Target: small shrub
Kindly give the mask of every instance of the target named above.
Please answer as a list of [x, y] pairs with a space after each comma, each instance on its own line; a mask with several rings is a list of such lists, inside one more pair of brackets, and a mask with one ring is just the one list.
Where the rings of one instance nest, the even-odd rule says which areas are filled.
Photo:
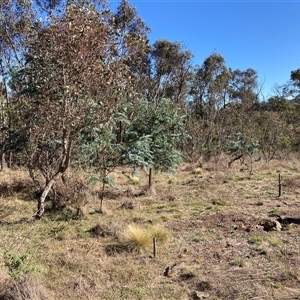
[[53, 190], [49, 195], [49, 200], [51, 201], [52, 209], [55, 209], [59, 211], [63, 211], [67, 208], [75, 208], [77, 211], [77, 217], [83, 217], [84, 212], [82, 208], [89, 202], [89, 188], [84, 177], [82, 179], [80, 174], [72, 174], [73, 176], [68, 179], [68, 183], [64, 184], [61, 182], [57, 182]]
[[135, 225], [129, 225], [122, 235], [122, 244], [131, 252], [142, 252], [140, 251], [145, 250], [151, 245], [152, 239], [152, 237], [150, 233], [146, 229], [139, 227]]
[[11, 277], [15, 279], [19, 279], [21, 275], [29, 273], [31, 270], [31, 268], [28, 261], [28, 254], [26, 253], [6, 253], [4, 256], [4, 263], [7, 268], [8, 268], [8, 272]]

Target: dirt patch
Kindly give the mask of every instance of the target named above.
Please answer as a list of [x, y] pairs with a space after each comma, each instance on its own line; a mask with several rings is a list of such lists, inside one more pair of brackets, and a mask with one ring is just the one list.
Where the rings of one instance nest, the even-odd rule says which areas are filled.
[[220, 231], [235, 231], [240, 230], [249, 232], [252, 231], [261, 231], [263, 230], [268, 231], [275, 230], [279, 231], [281, 229], [275, 226], [278, 225], [278, 221], [274, 218], [275, 219], [267, 218], [260, 218], [249, 215], [230, 213], [219, 213], [203, 217], [202, 222], [202, 226], [209, 228], [216, 228]]

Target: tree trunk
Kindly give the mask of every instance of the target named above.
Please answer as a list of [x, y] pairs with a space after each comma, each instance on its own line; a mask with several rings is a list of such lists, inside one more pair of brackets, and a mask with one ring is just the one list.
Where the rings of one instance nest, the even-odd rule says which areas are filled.
[[13, 160], [12, 152], [9, 152], [9, 156], [8, 165], [9, 168], [12, 168], [12, 158]]
[[103, 181], [102, 188], [102, 189], [100, 201], [100, 206], [99, 213], [103, 214], [103, 206], [104, 194], [105, 188], [105, 184]]
[[241, 159], [243, 156], [243, 154], [240, 154], [240, 155], [233, 157], [228, 163], [228, 167], [231, 168], [232, 163], [236, 161], [237, 160]]
[[119, 121], [119, 132], [117, 136], [117, 140], [120, 145], [122, 143], [123, 135], [122, 137], [123, 129], [122, 121]]
[[46, 185], [41, 196], [40, 197], [38, 201], [38, 210], [36, 214], [36, 219], [40, 219], [42, 216], [44, 212], [44, 203], [47, 196], [52, 187], [57, 180], [63, 176], [64, 177], [62, 179], [65, 185], [67, 183], [67, 179], [64, 175], [67, 170], [69, 166], [70, 160], [70, 156], [72, 141], [70, 137], [69, 131], [68, 133], [66, 129], [63, 129], [63, 153], [59, 169], [55, 175], [48, 181], [47, 180]]
[[7, 165], [5, 157], [5, 153], [1, 153], [1, 170], [4, 171], [6, 170], [8, 166]]
[[35, 219], [40, 219], [42, 216], [44, 212], [44, 203], [47, 196], [53, 185], [56, 181], [56, 180], [60, 178], [63, 174], [62, 172], [57, 172], [52, 178], [46, 185], [46, 186], [43, 191], [43, 192], [38, 201], [38, 210], [35, 217], [37, 218]]
[[149, 189], [152, 187], [152, 168], [150, 168], [149, 171], [148, 179]]
[[156, 195], [156, 193], [155, 189], [153, 185], [153, 169], [151, 168], [150, 167], [148, 177], [149, 191], [151, 195]]

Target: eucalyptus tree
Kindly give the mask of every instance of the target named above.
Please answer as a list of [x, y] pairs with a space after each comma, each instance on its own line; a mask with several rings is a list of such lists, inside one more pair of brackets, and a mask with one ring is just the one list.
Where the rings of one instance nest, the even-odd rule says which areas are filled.
[[189, 137], [185, 132], [185, 117], [180, 110], [173, 105], [170, 100], [164, 99], [158, 104], [150, 102], [142, 101], [138, 107], [139, 114], [136, 119], [132, 121], [125, 136], [126, 148], [123, 154], [123, 158], [126, 164], [130, 165], [134, 168], [141, 167], [148, 172], [148, 179], [149, 189], [153, 184], [153, 170], [159, 172], [172, 172], [174, 167], [180, 163], [183, 157], [177, 148], [179, 142], [182, 142]]
[[198, 113], [200, 118], [204, 118], [206, 114], [209, 117], [214, 117], [216, 111], [226, 105], [226, 88], [228, 88], [229, 80], [231, 79], [231, 75], [230, 70], [226, 67], [225, 60], [219, 53], [214, 53], [207, 57], [201, 66], [196, 66], [192, 82], [190, 94], [191, 94], [195, 108], [195, 113]]
[[[136, 9], [126, 0], [122, 0], [118, 6], [113, 16], [113, 26], [116, 31], [115, 40], [118, 51], [116, 55], [123, 57], [125, 63], [130, 71], [132, 88], [131, 92], [123, 95], [123, 101], [130, 103], [138, 103], [142, 96], [148, 74], [148, 58], [151, 48], [149, 43], [148, 36], [150, 29], [144, 21], [139, 17]], [[118, 135], [117, 137], [120, 144], [122, 141], [122, 137], [126, 129], [126, 123], [119, 119], [117, 129], [118, 131]], [[133, 109], [129, 109], [126, 113], [128, 118], [132, 118], [134, 113]]]
[[[195, 132], [191, 132], [193, 139], [198, 141], [201, 144], [194, 145], [201, 154], [213, 154], [220, 148], [225, 140], [221, 138], [224, 136], [224, 125], [221, 111], [226, 107], [228, 100], [228, 92], [229, 82], [231, 78], [231, 74], [229, 70], [226, 66], [224, 58], [219, 53], [214, 53], [207, 57], [201, 66], [196, 66], [191, 83], [190, 95], [191, 95], [190, 109], [191, 119], [195, 119], [198, 124], [198, 127]], [[190, 128], [193, 130], [194, 125]], [[198, 137], [200, 133], [202, 137]]]
[[[175, 103], [181, 103], [186, 99], [189, 76], [190, 76], [192, 55], [190, 51], [184, 49], [180, 43], [166, 40], [158, 40], [151, 46], [148, 39], [148, 34], [150, 33], [150, 29], [138, 15], [136, 9], [126, 0], [122, 0], [114, 16], [114, 25], [119, 34], [118, 44], [127, 58], [127, 64], [132, 73], [132, 81], [134, 85], [135, 93], [127, 96], [128, 100], [137, 102], [141, 99], [158, 104], [164, 98], [169, 98]], [[127, 38], [136, 40], [135, 48], [127, 47]]]
[[145, 89], [145, 98], [150, 102], [158, 104], [163, 98], [167, 98], [176, 104], [181, 104], [185, 102], [188, 94], [188, 85], [191, 74], [192, 62], [192, 53], [184, 48], [179, 42], [172, 42], [168, 40], [158, 40], [153, 44], [149, 59], [149, 71], [147, 85]]
[[258, 152], [260, 147], [260, 144], [252, 138], [250, 138], [246, 135], [244, 133], [238, 132], [233, 140], [229, 140], [228, 143], [228, 150], [231, 156], [231, 158], [229, 162], [228, 161], [228, 166], [231, 167], [232, 163], [237, 160], [241, 160], [240, 161], [241, 164], [246, 166], [250, 173], [251, 175], [252, 173], [252, 168], [254, 160], [254, 154]]
[[114, 110], [109, 119], [105, 124], [100, 124], [97, 126], [93, 125], [85, 128], [81, 133], [74, 146], [75, 150], [74, 160], [71, 166], [75, 169], [83, 169], [92, 175], [89, 176], [88, 182], [95, 185], [100, 183], [101, 187], [101, 192], [99, 193], [100, 203], [100, 207], [99, 212], [103, 213], [103, 204], [105, 189], [107, 185], [114, 189], [121, 190], [115, 183], [114, 179], [110, 174], [118, 167], [123, 166], [123, 161], [122, 157], [125, 148], [118, 138], [119, 133], [117, 129], [119, 122], [123, 124], [128, 124], [129, 122], [127, 115], [127, 109], [133, 106], [129, 103], [124, 103]]
[[298, 87], [300, 87], [300, 69], [296, 69], [298, 70], [291, 71], [291, 79], [294, 84]]
[[[54, 187], [57, 180], [61, 179], [67, 184], [66, 174], [74, 154], [73, 146], [86, 128], [95, 127], [106, 123], [124, 95], [131, 92], [131, 73], [126, 63], [127, 58], [124, 54], [120, 56], [119, 33], [113, 25], [113, 14], [106, 10], [97, 11], [94, 6], [82, 6], [70, 4], [66, 7], [61, 17], [53, 17], [50, 24], [40, 30], [37, 38], [32, 40], [28, 47], [27, 55], [31, 57], [30, 62], [12, 79], [12, 84], [19, 83], [23, 88], [18, 101], [18, 114], [22, 121], [21, 134], [27, 138], [23, 146], [28, 156], [28, 166], [33, 177], [44, 176], [43, 191], [38, 202], [38, 210], [36, 216], [41, 217], [44, 212], [44, 202], [50, 190]], [[135, 49], [136, 40], [128, 37], [126, 47]]]
[[298, 70], [291, 71], [290, 79], [289, 83], [285, 85], [286, 89], [286, 92], [289, 94], [287, 95], [290, 99], [292, 97], [294, 100], [299, 101], [300, 101], [300, 69], [296, 69]]
[[26, 43], [27, 37], [33, 35], [37, 24], [34, 22], [35, 18], [35, 13], [31, 0], [2, 0], [0, 3], [0, 70], [1, 98], [1, 116], [0, 123], [1, 131], [0, 135], [1, 169], [6, 166], [6, 158], [3, 149], [7, 148], [6, 142], [8, 133], [7, 131], [12, 125], [12, 119], [13, 114], [11, 111], [12, 94], [9, 85], [9, 81], [12, 73], [23, 67], [25, 62], [23, 54], [26, 49]]
[[230, 84], [231, 100], [241, 103], [246, 109], [250, 109], [259, 102], [260, 87], [258, 83], [258, 74], [256, 70], [250, 68], [246, 69], [248, 70], [242, 71], [238, 69], [233, 71], [231, 71], [232, 77]]
[[16, 66], [21, 67], [24, 65], [23, 52], [26, 48], [26, 41], [28, 36], [34, 33], [36, 23], [35, 21], [36, 14], [33, 8], [32, 0], [2, 0], [0, 3], [0, 50], [2, 74], [8, 72], [10, 67]]
[[231, 74], [232, 76], [229, 84], [229, 88], [230, 106], [229, 104], [230, 123], [233, 124], [232, 129], [231, 128], [232, 133], [237, 133], [241, 132], [246, 135], [253, 138], [257, 137], [259, 129], [257, 125], [258, 120], [260, 120], [262, 115], [261, 108], [260, 96], [262, 85], [258, 83], [258, 73], [253, 69], [249, 68], [244, 71], [238, 70], [231, 70]]
[[[146, 24], [143, 19], [139, 17], [137, 12], [135, 8], [126, 0], [122, 0], [117, 8], [117, 10], [114, 16], [114, 26], [118, 33], [118, 39], [115, 41], [118, 43], [119, 51], [119, 55], [126, 56], [127, 58], [127, 64], [132, 72], [136, 80], [135, 83], [136, 84], [135, 89], [138, 93], [139, 89], [138, 82], [142, 82], [142, 77], [147, 73], [148, 69], [148, 55], [151, 49], [149, 44], [148, 35], [151, 30]], [[133, 46], [132, 40], [136, 41]]]

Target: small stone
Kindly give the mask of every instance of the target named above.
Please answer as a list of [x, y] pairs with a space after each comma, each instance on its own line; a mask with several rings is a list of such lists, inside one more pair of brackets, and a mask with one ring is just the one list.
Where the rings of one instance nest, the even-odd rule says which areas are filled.
[[270, 219], [265, 219], [260, 222], [260, 225], [263, 226], [264, 230], [267, 231], [281, 231], [282, 227], [280, 223], [276, 220]]
[[198, 291], [194, 291], [191, 296], [193, 300], [203, 299], [207, 299], [211, 296], [207, 293], [206, 293]]

